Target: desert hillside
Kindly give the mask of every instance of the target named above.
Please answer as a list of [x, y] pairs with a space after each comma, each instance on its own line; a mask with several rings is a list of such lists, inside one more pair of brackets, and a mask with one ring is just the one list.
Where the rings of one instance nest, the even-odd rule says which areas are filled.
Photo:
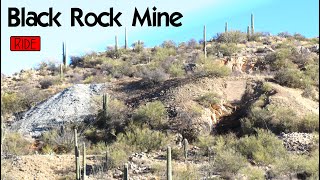
[[[35, 68], [22, 71], [11, 76], [1, 75], [1, 179], [76, 179], [80, 176], [87, 179], [124, 179], [128, 175], [132, 180], [166, 179], [172, 170], [172, 180], [213, 179], [319, 179], [319, 38], [307, 38], [299, 34], [280, 33], [276, 35], [261, 33], [248, 34], [238, 31], [228, 31], [219, 34], [212, 39], [198, 42], [194, 39], [178, 44], [167, 40], [157, 47], [147, 48], [142, 41], [135, 42], [131, 48], [117, 47], [108, 47], [105, 52], [94, 52], [81, 56], [73, 56], [70, 63], [45, 61]], [[78, 167], [80, 175], [76, 175], [76, 158], [80, 164]], [[83, 166], [83, 156], [86, 161]], [[170, 162], [171, 168], [166, 167]]]

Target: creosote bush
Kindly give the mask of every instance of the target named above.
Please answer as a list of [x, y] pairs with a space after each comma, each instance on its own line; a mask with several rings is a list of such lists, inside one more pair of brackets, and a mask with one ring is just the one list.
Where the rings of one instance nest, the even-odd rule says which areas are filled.
[[299, 117], [292, 109], [288, 108], [275, 106], [274, 105], [270, 105], [265, 108], [254, 107], [250, 109], [249, 115], [241, 120], [241, 124], [243, 133], [247, 134], [254, 133], [256, 128], [268, 129], [277, 134], [284, 132], [319, 132], [319, 116], [312, 114], [308, 114], [303, 117]]
[[[72, 129], [68, 127], [62, 127], [60, 128], [56, 128], [46, 132], [42, 134], [41, 139], [44, 143], [44, 147], [42, 150], [43, 153], [47, 153], [51, 151], [52, 151], [58, 154], [68, 153], [74, 150], [74, 138], [73, 129]], [[78, 137], [78, 140], [81, 141], [82, 137]]]
[[216, 40], [217, 42], [228, 43], [242, 43], [246, 41], [247, 40], [247, 36], [246, 33], [244, 33], [240, 31], [228, 31], [230, 32], [226, 32], [218, 34], [217, 35]]
[[208, 54], [212, 54], [219, 53], [219, 52], [223, 54], [223, 56], [231, 56], [238, 52], [239, 50], [239, 49], [235, 43], [221, 43], [223, 44], [219, 44], [215, 45], [208, 49]]
[[299, 179], [319, 179], [319, 149], [316, 149], [313, 151], [308, 155], [304, 155], [290, 154], [281, 158], [277, 159], [273, 166], [271, 170], [276, 177], [281, 177], [279, 176], [285, 175], [289, 173], [293, 173], [296, 174], [302, 178]]
[[272, 133], [265, 130], [258, 129], [257, 131], [257, 135], [246, 136], [240, 139], [238, 143], [238, 151], [249, 159], [253, 159], [256, 163], [260, 164], [265, 165], [273, 164], [277, 159], [282, 157], [286, 155], [286, 150], [283, 145], [283, 142], [279, 139], [273, 134]]
[[152, 128], [156, 129], [160, 129], [166, 126], [167, 122], [167, 113], [166, 109], [164, 105], [161, 101], [153, 101], [155, 102], [150, 102], [145, 105], [140, 106], [135, 112], [133, 115], [133, 118], [135, 122], [138, 122], [143, 124], [147, 124]]
[[217, 62], [214, 62], [214, 60], [207, 59], [209, 60], [204, 61], [204, 64], [197, 66], [195, 72], [196, 76], [204, 77], [208, 76], [219, 77], [223, 77], [227, 76], [231, 74], [231, 69]]
[[32, 151], [32, 142], [29, 141], [24, 138], [20, 133], [16, 132], [7, 132], [5, 136], [5, 138], [2, 147], [3, 148], [2, 151], [4, 154], [15, 155], [27, 155], [31, 153]]
[[212, 105], [219, 104], [221, 100], [221, 97], [215, 93], [207, 93], [203, 95], [202, 95], [195, 100], [201, 105], [208, 108], [209, 107]]
[[306, 75], [305, 77], [304, 73], [297, 69], [283, 69], [276, 73], [275, 77], [274, 77], [277, 82], [282, 85], [294, 88], [303, 88], [307, 87], [308, 83], [309, 85], [311, 81]]
[[165, 147], [165, 145], [167, 145], [171, 138], [159, 131], [152, 130], [145, 126], [138, 126], [131, 124], [130, 124], [126, 130], [125, 133], [121, 133], [117, 135], [117, 142], [128, 145], [137, 150], [145, 152], [145, 151], [149, 152], [154, 150], [158, 150], [161, 148]]

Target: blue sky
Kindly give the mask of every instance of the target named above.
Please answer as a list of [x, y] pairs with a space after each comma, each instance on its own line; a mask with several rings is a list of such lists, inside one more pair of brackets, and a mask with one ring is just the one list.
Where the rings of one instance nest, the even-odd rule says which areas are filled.
[[[67, 44], [68, 56], [77, 55], [82, 55], [91, 51], [104, 51], [106, 47], [114, 45], [114, 36], [118, 35], [120, 45], [124, 45], [124, 26], [128, 27], [128, 39], [130, 44], [138, 40], [144, 41], [147, 46], [152, 46], [160, 44], [165, 40], [173, 40], [178, 43], [193, 38], [198, 40], [202, 38], [203, 25], [207, 25], [207, 37], [213, 37], [216, 33], [224, 31], [224, 23], [228, 21], [229, 29], [245, 31], [250, 22], [250, 14], [254, 12], [255, 18], [255, 27], [256, 31], [267, 32], [274, 34], [285, 31], [292, 33], [298, 32], [308, 37], [315, 37], [319, 36], [319, 0], [216, 0], [199, 0], [195, 1], [177, 0], [155, 0], [151, 1], [141, 0], [132, 1], [122, 0], [97, 0], [93, 1], [57, 0], [53, 1], [33, 0], [1, 0], [1, 72], [8, 75], [21, 70], [34, 67], [42, 61], [61, 61], [61, 47], [64, 40]], [[37, 11], [35, 12], [47, 11], [49, 7], [53, 7], [54, 12], [60, 11], [62, 14], [59, 18], [62, 27], [8, 27], [8, 7], [26, 7], [26, 11]], [[115, 11], [119, 11], [123, 13], [120, 18], [123, 27], [104, 28], [99, 26], [93, 27], [70, 27], [70, 9], [73, 7], [79, 7], [85, 12], [93, 11], [97, 14], [104, 11], [108, 11], [111, 6]], [[158, 7], [158, 11], [174, 12], [175, 11], [181, 12], [184, 16], [181, 21], [183, 25], [177, 28], [173, 27], [131, 27], [131, 24], [135, 7], [143, 14], [144, 10], [148, 7], [152, 8], [154, 6]], [[40, 52], [10, 52], [9, 40], [12, 35], [40, 35], [42, 44]]]

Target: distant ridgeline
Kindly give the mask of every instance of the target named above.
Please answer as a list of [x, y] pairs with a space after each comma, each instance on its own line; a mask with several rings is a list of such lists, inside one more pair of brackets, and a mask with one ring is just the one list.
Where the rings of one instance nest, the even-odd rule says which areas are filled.
[[[37, 26], [44, 27], [51, 27], [55, 25], [59, 27], [62, 25], [59, 21], [59, 17], [63, 13], [59, 12], [54, 13], [52, 6], [48, 10], [48, 12], [43, 12], [37, 13], [33, 11], [26, 11], [25, 7], [20, 8], [10, 7], [8, 9], [8, 26], [11, 27]], [[116, 26], [121, 27], [122, 25], [119, 19], [123, 12], [115, 12], [112, 6], [107, 13], [107, 11], [97, 14], [93, 12], [84, 12], [79, 8], [71, 8], [71, 27], [78, 26], [82, 27], [85, 26], [92, 27], [97, 25], [103, 27], [111, 27]], [[158, 27], [162, 26], [169, 27], [169, 26], [178, 27], [182, 26], [181, 18], [184, 16], [179, 12], [174, 12], [170, 14], [166, 12], [156, 12], [157, 8], [153, 6], [151, 13], [148, 7], [142, 16], [136, 7], [133, 15], [132, 26], [134, 27], [139, 25], [141, 26]], [[164, 24], [161, 23], [164, 22]]]

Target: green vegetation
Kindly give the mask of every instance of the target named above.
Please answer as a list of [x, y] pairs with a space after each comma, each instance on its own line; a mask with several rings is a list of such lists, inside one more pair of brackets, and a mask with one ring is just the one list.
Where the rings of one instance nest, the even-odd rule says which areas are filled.
[[159, 101], [154, 101], [141, 106], [136, 110], [133, 116], [133, 119], [137, 122], [139, 122], [143, 124], [145, 123], [149, 125], [151, 128], [160, 129], [166, 126], [167, 120], [167, 113], [165, 107], [163, 103]]
[[221, 97], [218, 95], [214, 93], [207, 93], [197, 98], [196, 101], [201, 105], [208, 108], [209, 107], [212, 105], [219, 104], [221, 100]]

